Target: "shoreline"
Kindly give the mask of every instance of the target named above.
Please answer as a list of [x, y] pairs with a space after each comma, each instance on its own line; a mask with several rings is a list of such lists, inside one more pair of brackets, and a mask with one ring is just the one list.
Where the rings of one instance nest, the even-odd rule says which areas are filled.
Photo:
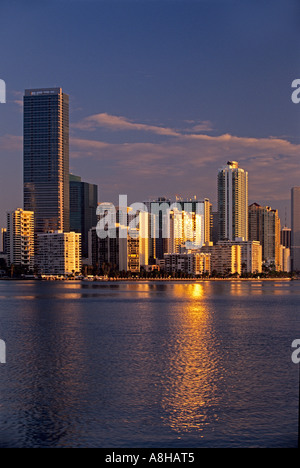
[[53, 282], [73, 282], [92, 283], [109, 282], [113, 283], [118, 282], [226, 282], [254, 282], [271, 281], [275, 282], [282, 281], [288, 282], [295, 281], [299, 281], [300, 278], [232, 278], [122, 278], [94, 279], [90, 278], [82, 279], [56, 278], [51, 277], [47, 278], [40, 279], [26, 278], [0, 278], [0, 282], [3, 281], [7, 281], [18, 282], [22, 281]]

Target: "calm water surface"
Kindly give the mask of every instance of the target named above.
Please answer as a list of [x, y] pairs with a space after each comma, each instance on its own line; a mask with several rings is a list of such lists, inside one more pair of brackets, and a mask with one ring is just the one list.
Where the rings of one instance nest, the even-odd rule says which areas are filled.
[[297, 447], [298, 368], [291, 360], [291, 342], [300, 336], [300, 282], [109, 283], [4, 282], [0, 284], [0, 337], [7, 343], [7, 365], [0, 365], [0, 447], [170, 447]]

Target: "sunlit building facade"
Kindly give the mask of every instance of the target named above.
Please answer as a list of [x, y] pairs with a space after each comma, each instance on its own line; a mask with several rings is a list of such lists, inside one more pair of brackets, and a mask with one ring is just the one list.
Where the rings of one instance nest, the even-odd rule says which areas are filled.
[[240, 168], [238, 162], [232, 161], [233, 162], [228, 162], [226, 166], [219, 170], [218, 175], [218, 205], [219, 227], [219, 240], [234, 240], [237, 238], [243, 238], [244, 240], [248, 240], [248, 173], [244, 169]]
[[15, 211], [7, 213], [7, 243], [6, 247], [8, 259], [8, 265], [22, 266], [31, 271], [34, 267], [34, 213], [30, 211], [25, 211], [19, 208]]
[[165, 262], [164, 267], [165, 271], [171, 275], [174, 274], [180, 274], [194, 276], [200, 276], [205, 274], [210, 275], [211, 271], [211, 255], [194, 251], [194, 252], [179, 253], [165, 254], [164, 257]]
[[139, 212], [133, 215], [130, 214], [129, 207], [124, 217], [118, 211], [116, 217], [118, 221], [123, 220], [124, 224], [117, 222], [107, 230], [107, 235], [103, 238], [99, 237], [97, 233], [97, 228], [92, 228], [89, 232], [89, 264], [95, 268], [98, 272], [106, 270], [135, 273], [139, 273], [142, 268], [148, 266], [149, 252], [149, 214], [146, 212]]
[[291, 271], [291, 250], [288, 248], [282, 245], [280, 245], [280, 270], [284, 272], [290, 273]]
[[7, 228], [1, 228], [0, 235], [0, 252], [4, 254], [7, 252]]
[[223, 276], [237, 275], [241, 275], [242, 271], [242, 250], [240, 245], [236, 244], [232, 244], [224, 245], [219, 244], [215, 245], [205, 246], [201, 248], [201, 252], [211, 254], [211, 273]]
[[204, 219], [201, 215], [193, 212], [180, 211], [176, 208], [170, 212], [169, 227], [168, 248], [167, 253], [171, 254], [180, 252], [182, 245], [185, 245], [196, 248], [200, 248], [203, 246], [205, 237], [204, 234]]
[[[157, 260], [164, 259], [164, 254], [178, 251], [180, 245], [185, 239], [191, 242], [197, 243], [198, 247], [211, 241], [212, 231], [212, 206], [209, 199], [200, 200], [194, 199], [182, 200], [184, 199], [178, 198], [174, 201], [164, 198], [159, 198], [156, 200], [144, 202], [150, 214], [149, 249], [152, 254], [151, 256]], [[182, 217], [179, 213], [183, 213]]]
[[236, 241], [219, 241], [217, 245], [224, 246], [240, 246], [241, 252], [241, 270], [242, 274], [258, 274], [262, 272], [262, 266], [263, 262], [262, 257], [262, 247], [259, 241], [245, 241], [237, 239]]
[[269, 266], [274, 266], [277, 271], [281, 271], [281, 258], [280, 251], [281, 229], [281, 225], [278, 210], [275, 210], [267, 206], [263, 207], [256, 203], [249, 206], [249, 240], [261, 242], [262, 248], [263, 262]]
[[37, 257], [37, 262], [38, 270], [41, 275], [70, 275], [81, 272], [82, 263], [81, 254], [81, 234], [72, 232], [66, 233], [59, 231], [50, 233], [40, 234], [37, 237], [38, 250]]
[[24, 210], [35, 212], [35, 234], [61, 230], [69, 233], [69, 96], [64, 93], [61, 88], [48, 88], [26, 90], [24, 98]]

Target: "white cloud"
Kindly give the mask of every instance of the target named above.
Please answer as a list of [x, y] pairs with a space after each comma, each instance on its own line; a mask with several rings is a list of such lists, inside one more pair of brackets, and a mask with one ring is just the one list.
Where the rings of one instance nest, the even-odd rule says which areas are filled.
[[110, 115], [106, 113], [101, 113], [87, 117], [77, 124], [73, 124], [73, 128], [76, 128], [82, 130], [94, 130], [99, 127], [105, 128], [116, 131], [140, 131], [149, 132], [160, 135], [169, 136], [181, 136], [176, 131], [169, 128], [132, 122], [128, 119], [124, 117]]

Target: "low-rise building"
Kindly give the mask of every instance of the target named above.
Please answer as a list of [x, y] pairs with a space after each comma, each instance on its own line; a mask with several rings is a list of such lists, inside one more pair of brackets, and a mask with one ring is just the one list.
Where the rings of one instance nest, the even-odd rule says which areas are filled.
[[55, 232], [40, 234], [37, 237], [38, 252], [37, 257], [37, 262], [38, 270], [41, 275], [50, 275], [61, 276], [69, 275], [81, 272], [81, 234], [72, 232], [70, 233], [65, 233], [61, 231], [55, 231]]
[[190, 251], [186, 253], [180, 253], [166, 254], [164, 255], [165, 265], [165, 271], [170, 274], [179, 273], [196, 276], [200, 276], [204, 274], [211, 274], [210, 254], [201, 253], [198, 251]]
[[200, 250], [202, 253], [211, 254], [211, 270], [212, 274], [217, 274], [223, 276], [228, 276], [236, 274], [241, 275], [242, 270], [241, 255], [241, 246], [237, 244], [228, 244], [225, 242], [224, 244], [210, 245], [203, 246]]
[[256, 274], [262, 272], [262, 247], [259, 241], [245, 241], [242, 239], [237, 239], [234, 241], [219, 241], [217, 245], [224, 246], [241, 246], [241, 270], [242, 274]]

